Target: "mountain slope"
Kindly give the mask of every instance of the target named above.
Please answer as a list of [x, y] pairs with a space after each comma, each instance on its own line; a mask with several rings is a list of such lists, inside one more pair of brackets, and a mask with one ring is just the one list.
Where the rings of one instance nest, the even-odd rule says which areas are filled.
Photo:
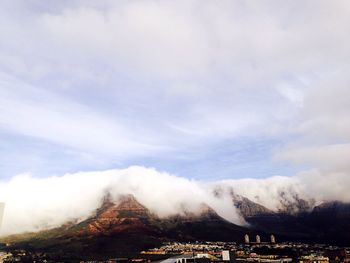
[[273, 233], [283, 240], [295, 241], [316, 242], [345, 245], [350, 244], [350, 204], [339, 202], [326, 202], [318, 206], [311, 208], [309, 203], [301, 199], [297, 199], [295, 203], [286, 203], [285, 209], [281, 209], [278, 211], [272, 211], [259, 204], [255, 203], [247, 198], [235, 195], [233, 198], [233, 203], [245, 220], [250, 224], [251, 228], [257, 231], [261, 231]]
[[256, 203], [245, 197], [238, 195], [232, 195], [232, 198], [234, 205], [242, 216], [245, 218], [253, 217], [259, 215], [269, 215], [274, 213], [273, 211], [261, 205]]
[[317, 230], [319, 236], [334, 243], [345, 245], [350, 245], [350, 204], [337, 201], [332, 202], [327, 202], [315, 207], [306, 219], [309, 226]]
[[79, 223], [70, 223], [55, 229], [34, 233], [21, 239], [18, 235], [15, 239], [10, 237], [6, 241], [16, 241], [11, 248], [27, 248], [38, 251], [46, 251], [53, 259], [84, 258], [103, 258], [133, 255], [144, 249], [157, 246], [166, 241], [191, 241], [200, 240], [241, 241], [245, 233], [252, 232], [249, 229], [232, 224], [219, 216], [213, 209], [203, 204], [202, 208], [199, 214], [195, 214], [185, 210], [183, 214], [165, 218], [159, 218], [136, 200], [132, 195], [122, 196], [116, 204], [107, 196], [104, 200], [100, 208], [89, 218]]

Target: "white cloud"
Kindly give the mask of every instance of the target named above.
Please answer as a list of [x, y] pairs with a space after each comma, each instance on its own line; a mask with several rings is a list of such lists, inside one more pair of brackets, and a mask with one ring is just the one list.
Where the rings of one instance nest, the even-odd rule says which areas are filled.
[[[145, 1], [109, 2], [89, 2], [73, 1], [49, 7], [44, 4], [7, 4], [2, 12], [0, 57], [2, 58], [1, 69], [12, 77], [13, 83], [0, 89], [10, 89], [20, 97], [24, 91], [15, 87], [29, 83], [42, 91], [37, 105], [41, 110], [40, 114], [24, 102], [20, 108], [17, 101], [4, 98], [9, 112], [2, 115], [4, 126], [12, 127], [6, 118], [16, 119], [18, 130], [23, 128], [31, 135], [76, 147], [87, 146], [96, 151], [106, 147], [124, 153], [128, 147], [130, 156], [146, 148], [161, 148], [172, 149], [178, 146], [189, 147], [191, 143], [216, 138], [233, 138], [241, 134], [289, 133], [285, 126], [298, 120], [299, 108], [305, 104], [302, 98], [308, 93], [305, 83], [312, 86], [326, 78], [334, 71], [343, 68], [349, 56], [348, 17], [349, 6], [346, 1], [308, 3], [291, 1], [286, 4], [253, 2], [225, 1], [220, 3], [191, 1], [169, 2]], [[52, 92], [61, 94], [62, 99], [78, 104], [88, 104], [88, 108], [73, 106], [59, 113], [53, 111], [48, 102], [52, 96]], [[33, 125], [28, 123], [28, 117], [18, 118], [22, 113], [29, 111], [38, 116]], [[43, 126], [53, 128], [46, 133], [28, 130]], [[304, 123], [305, 128], [324, 119], [311, 119]], [[298, 88], [300, 78], [308, 80]], [[86, 122], [96, 122], [95, 128]], [[103, 102], [94, 104], [97, 97]], [[58, 123], [66, 123], [63, 129]]]
[[1, 83], [0, 112], [0, 127], [5, 130], [54, 142], [84, 152], [94, 152], [102, 154], [114, 154], [119, 157], [125, 154], [142, 154], [158, 150], [156, 145], [151, 145], [147, 143], [147, 138], [145, 137], [138, 139], [132, 134], [130, 130], [126, 130], [121, 120], [116, 117], [113, 118], [101, 115], [89, 108], [54, 93], [33, 87], [5, 77], [0, 78]]
[[310, 182], [313, 181], [316, 185], [320, 181], [325, 181], [329, 183], [329, 190], [323, 189], [324, 199], [335, 198], [342, 198], [342, 195], [348, 196], [345, 191], [340, 191], [337, 195], [338, 186], [346, 185], [347, 180], [345, 175], [350, 173], [349, 157], [350, 155], [350, 122], [348, 117], [350, 112], [350, 90], [348, 86], [349, 80], [349, 69], [342, 69], [324, 78], [320, 81], [314, 84], [306, 94], [303, 107], [299, 116], [299, 120], [292, 130], [297, 136], [288, 144], [276, 151], [275, 158], [296, 164], [311, 167], [313, 171], [301, 173], [303, 178], [310, 177]]
[[212, 207], [222, 216], [231, 221], [242, 223], [242, 219], [236, 214], [230, 197], [226, 196], [219, 199], [214, 196], [210, 188], [199, 182], [141, 167], [132, 167], [122, 170], [112, 170], [100, 172], [90, 172], [71, 174], [67, 174], [61, 177], [37, 178], [27, 175], [19, 175], [6, 182], [0, 182], [0, 199], [7, 203], [3, 221], [2, 234], [18, 233], [24, 231], [34, 231], [59, 225], [69, 220], [78, 219], [83, 219], [91, 215], [94, 210], [99, 207], [104, 196], [109, 191], [115, 199], [124, 194], [133, 194], [141, 203], [160, 216], [164, 217], [184, 212], [184, 207], [190, 211], [198, 212], [201, 204], [205, 203]]
[[290, 161], [297, 164], [310, 165], [314, 167], [319, 168], [326, 170], [337, 171], [350, 171], [350, 167], [349, 160], [348, 156], [350, 156], [350, 144], [332, 144], [330, 145], [316, 146], [302, 147], [300, 146], [288, 149], [283, 152], [279, 154], [279, 158]]
[[327, 171], [314, 169], [314, 170], [305, 171], [297, 175], [297, 178], [304, 183], [304, 190], [307, 196], [315, 198], [318, 202], [327, 201], [332, 201], [336, 200], [350, 203], [350, 195], [348, 189], [350, 182], [349, 173], [341, 171]]
[[[37, 178], [27, 174], [19, 175], [8, 181], [0, 181], [0, 200], [4, 201], [6, 205], [1, 233], [4, 235], [26, 231], [35, 231], [61, 225], [70, 220], [78, 219], [82, 220], [90, 216], [101, 205], [101, 201], [108, 191], [116, 201], [120, 195], [131, 194], [151, 211], [161, 217], [184, 213], [184, 208], [197, 214], [203, 203], [207, 204], [215, 210], [219, 215], [236, 224], [246, 224], [236, 211], [232, 202], [232, 192], [246, 197], [273, 210], [284, 209], [286, 205], [294, 202], [299, 198], [310, 200], [314, 200], [318, 203], [329, 200], [335, 200], [350, 201], [350, 196], [347, 188], [349, 179], [345, 174], [332, 174], [329, 180], [324, 180], [319, 172], [313, 171], [293, 177], [274, 177], [263, 179], [242, 179], [211, 182], [202, 182], [181, 177], [158, 171], [154, 169], [135, 166], [126, 169], [90, 172], [84, 172], [69, 174], [59, 177]], [[217, 197], [215, 190], [221, 189], [221, 194]]]
[[[291, 203], [296, 201], [296, 198], [306, 198], [302, 183], [297, 178], [291, 177], [274, 176], [264, 179], [251, 179], [251, 178], [231, 180], [225, 180], [219, 183], [219, 185], [222, 184], [230, 190], [231, 189], [237, 194], [244, 196], [248, 198], [252, 201], [262, 205], [272, 210], [283, 210], [287, 201]], [[313, 197], [307, 196], [308, 200]]]
[[[161, 217], [184, 213], [184, 208], [197, 214], [203, 203], [207, 204], [215, 210], [219, 215], [236, 224], [246, 224], [236, 211], [232, 202], [232, 192], [247, 197], [251, 200], [273, 210], [284, 209], [286, 205], [292, 204], [300, 198], [317, 204], [324, 201], [337, 200], [350, 202], [350, 196], [348, 191], [349, 179], [347, 174], [339, 172], [325, 175], [315, 170], [301, 173], [293, 177], [287, 177], [277, 176], [264, 179], [242, 179], [207, 182], [192, 180], [152, 169], [138, 166], [134, 166], [121, 170], [113, 170], [90, 172], [83, 172], [56, 177], [39, 178], [26, 174], [16, 176], [8, 181], [0, 181], [0, 200], [4, 201], [6, 205], [1, 233], [5, 235], [27, 231], [36, 231], [58, 226], [68, 221], [77, 219], [82, 220], [88, 217], [99, 207], [104, 196], [109, 192], [116, 201], [120, 195], [131, 194], [151, 211]], [[219, 197], [214, 193], [221, 188]]]

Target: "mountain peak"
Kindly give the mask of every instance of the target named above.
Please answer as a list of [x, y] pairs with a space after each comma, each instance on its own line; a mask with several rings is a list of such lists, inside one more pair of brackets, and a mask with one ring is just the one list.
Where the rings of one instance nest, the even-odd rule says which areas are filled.
[[129, 194], [127, 195], [120, 196], [118, 203], [115, 208], [115, 210], [119, 213], [119, 217], [144, 217], [142, 218], [150, 217], [150, 212], [147, 208], [137, 201], [135, 197], [133, 195]]
[[119, 197], [118, 201], [114, 202], [112, 201], [110, 196], [108, 195], [105, 197], [101, 206], [97, 211], [96, 216], [97, 219], [105, 219], [128, 218], [146, 218], [150, 216], [150, 212], [146, 207], [139, 203], [133, 195], [127, 194], [128, 195], [123, 195]]
[[132, 230], [133, 231], [139, 229], [147, 228], [147, 221], [152, 220], [153, 216], [148, 209], [138, 202], [134, 196], [129, 194], [120, 196], [116, 202], [112, 201], [110, 194], [107, 194], [104, 198], [101, 207], [96, 211], [96, 215], [87, 220], [88, 224], [87, 227], [85, 227], [83, 232], [94, 235], [99, 234], [107, 234], [118, 233]]

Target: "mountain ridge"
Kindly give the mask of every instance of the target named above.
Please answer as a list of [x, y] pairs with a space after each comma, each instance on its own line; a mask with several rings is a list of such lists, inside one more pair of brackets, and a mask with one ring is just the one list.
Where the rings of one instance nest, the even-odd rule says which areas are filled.
[[114, 256], [119, 253], [120, 256], [137, 253], [144, 249], [155, 247], [166, 241], [195, 241], [199, 240], [206, 241], [241, 241], [245, 233], [253, 233], [250, 229], [236, 225], [219, 216], [214, 210], [207, 205], [203, 204], [198, 214], [188, 211], [183, 214], [176, 215], [165, 218], [160, 218], [136, 200], [134, 196], [130, 195], [120, 196], [116, 203], [107, 195], [103, 200], [100, 207], [87, 219], [77, 223], [72, 222], [57, 228], [47, 230], [21, 237], [8, 237], [6, 242], [13, 242], [12, 248], [27, 248], [38, 251], [44, 251], [57, 258], [68, 257], [103, 257], [107, 255]]
[[37, 251], [44, 251], [53, 257], [59, 259], [63, 257], [98, 258], [109, 256], [119, 256], [134, 255], [144, 249], [155, 247], [164, 242], [171, 241], [234, 241], [242, 244], [245, 233], [253, 236], [259, 234], [263, 241], [269, 240], [269, 235], [274, 234], [279, 241], [332, 242], [338, 244], [350, 242], [350, 237], [345, 230], [350, 230], [350, 204], [339, 202], [330, 202], [315, 206], [311, 211], [302, 208], [296, 214], [295, 210], [273, 211], [242, 196], [232, 195], [232, 204], [248, 223], [249, 227], [239, 226], [232, 223], [219, 216], [211, 207], [205, 204], [201, 204], [200, 208], [196, 213], [184, 208], [181, 213], [163, 218], [158, 216], [143, 205], [132, 195], [126, 195], [120, 196], [115, 200], [107, 193], [100, 205], [91, 216], [84, 220], [79, 222], [73, 220], [59, 227], [34, 233], [30, 233], [2, 238], [2, 242], [12, 242], [10, 249], [25, 248]]
[[297, 199], [296, 203], [287, 205], [285, 209], [280, 209], [276, 211], [272, 211], [261, 205], [256, 203], [245, 197], [239, 196], [233, 196], [232, 200], [235, 207], [245, 220], [250, 224], [251, 228], [257, 231], [271, 232], [283, 239], [281, 240], [297, 241], [314, 242], [347, 245], [350, 243], [350, 218], [350, 204], [338, 201], [334, 201], [324, 202], [315, 206], [302, 199]]

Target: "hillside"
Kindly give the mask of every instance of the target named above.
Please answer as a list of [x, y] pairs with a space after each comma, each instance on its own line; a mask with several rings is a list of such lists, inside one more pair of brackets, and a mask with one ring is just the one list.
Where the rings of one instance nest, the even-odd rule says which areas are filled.
[[116, 203], [107, 196], [102, 203], [101, 207], [89, 218], [79, 223], [70, 223], [57, 228], [30, 234], [7, 237], [2, 241], [12, 242], [10, 249], [21, 248], [49, 253], [51, 257], [55, 259], [88, 258], [103, 258], [133, 255], [139, 253], [141, 250], [157, 246], [166, 241], [193, 241], [197, 240], [226, 241], [234, 241], [241, 242], [245, 233], [251, 232], [249, 229], [230, 223], [216, 214], [214, 210], [203, 204], [200, 214], [194, 214], [188, 211], [183, 214], [165, 218], [160, 218], [151, 212], [141, 204], [131, 195], [122, 196]]
[[245, 220], [250, 224], [251, 228], [260, 231], [273, 233], [283, 240], [294, 241], [316, 242], [333, 244], [346, 245], [350, 244], [350, 204], [335, 201], [333, 202], [326, 202], [310, 209], [310, 205], [304, 200], [300, 199], [295, 203], [290, 203], [282, 210], [276, 211], [272, 211], [244, 197], [234, 196], [233, 203]]

